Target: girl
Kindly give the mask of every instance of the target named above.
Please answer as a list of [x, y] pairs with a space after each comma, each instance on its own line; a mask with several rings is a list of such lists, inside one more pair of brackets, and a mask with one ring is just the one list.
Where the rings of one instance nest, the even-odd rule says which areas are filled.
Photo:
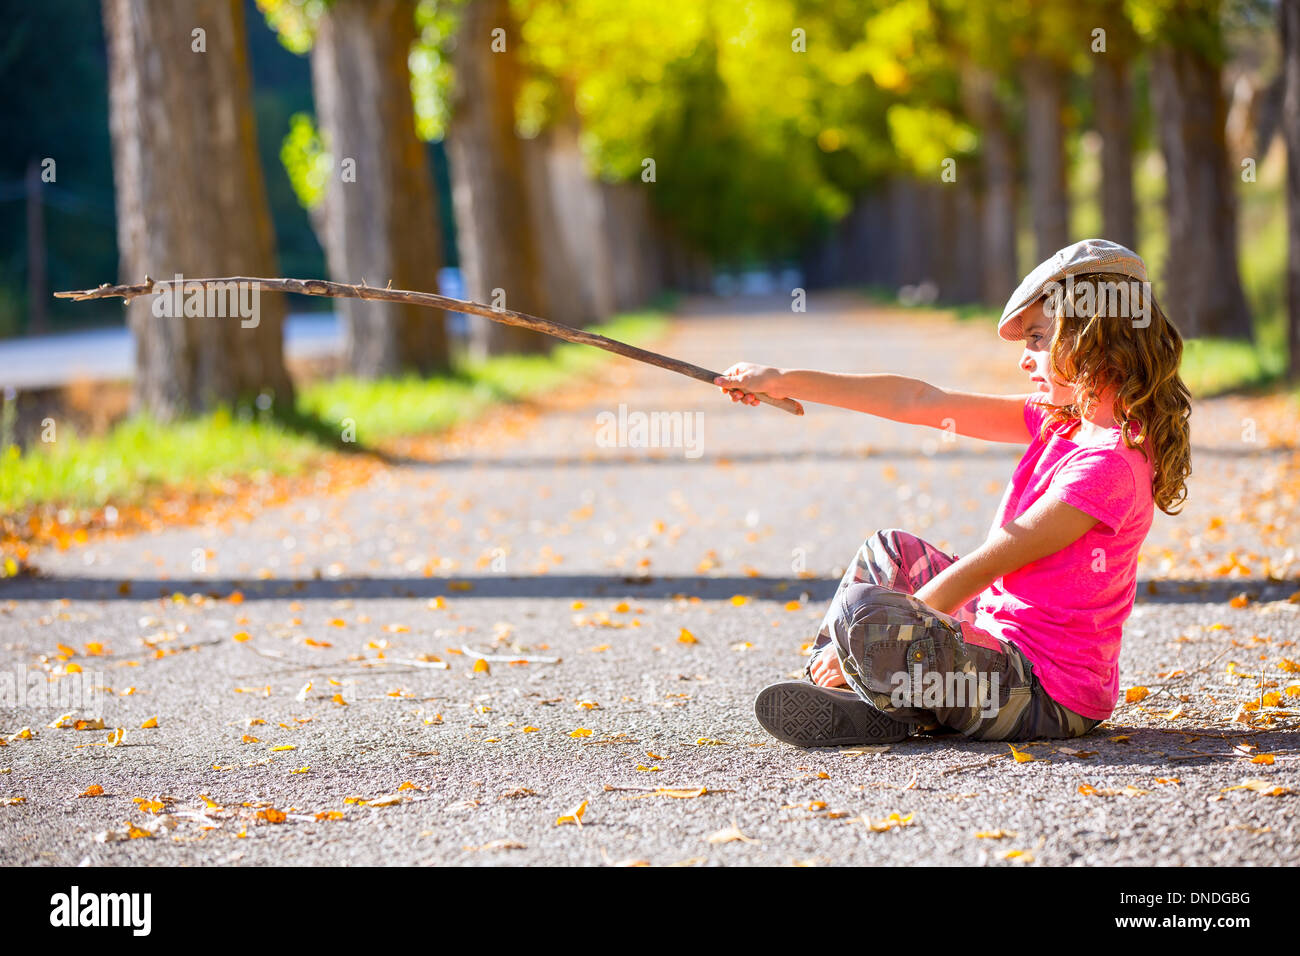
[[1168, 514], [1186, 498], [1185, 478], [1190, 473], [1189, 394], [1179, 375], [1182, 338], [1154, 301], [1142, 259], [1128, 249], [1104, 240], [1086, 240], [1062, 250], [1036, 268], [1012, 295], [997, 328], [1002, 339], [1026, 343], [1019, 363], [1036, 389], [1028, 395], [997, 396], [962, 392], [891, 374], [853, 375], [737, 363], [714, 381], [736, 401], [759, 404], [752, 392], [821, 402], [992, 441], [1027, 443], [983, 545], [959, 559], [900, 529], [879, 530], [864, 543], [841, 581], [823, 622], [803, 681], [781, 681], [760, 691], [755, 706], [759, 724], [779, 739], [804, 747], [901, 740], [920, 731], [945, 727], [981, 741], [1082, 736], [1110, 716], [1117, 701], [1121, 631], [1136, 595], [1136, 563], [1156, 506]]

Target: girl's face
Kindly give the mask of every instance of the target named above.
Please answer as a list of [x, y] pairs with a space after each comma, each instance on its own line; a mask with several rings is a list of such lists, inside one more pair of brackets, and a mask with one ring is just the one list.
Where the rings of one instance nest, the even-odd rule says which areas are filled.
[[1049, 351], [1057, 319], [1045, 314], [1043, 306], [1045, 299], [1040, 299], [1023, 309], [1021, 314], [1025, 339], [1025, 348], [1020, 361], [1021, 368], [1031, 376], [1031, 385], [1039, 392], [1047, 396], [1051, 403], [1057, 405], [1068, 405], [1075, 401], [1075, 393], [1073, 387], [1052, 377], [1050, 366]]

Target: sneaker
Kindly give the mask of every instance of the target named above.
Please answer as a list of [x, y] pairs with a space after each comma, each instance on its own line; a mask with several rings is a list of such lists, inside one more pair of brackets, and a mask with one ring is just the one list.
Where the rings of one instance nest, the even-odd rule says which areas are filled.
[[916, 724], [894, 718], [859, 698], [851, 689], [840, 687], [830, 688], [799, 680], [788, 680], [769, 685], [758, 694], [755, 703], [755, 714], [761, 726], [776, 738], [799, 747], [823, 747], [858, 744], [897, 742], [909, 737], [917, 728]]

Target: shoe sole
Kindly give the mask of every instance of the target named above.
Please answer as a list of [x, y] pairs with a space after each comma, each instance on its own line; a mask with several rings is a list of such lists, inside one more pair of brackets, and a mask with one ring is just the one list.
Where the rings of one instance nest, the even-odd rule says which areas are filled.
[[755, 715], [761, 726], [777, 739], [801, 747], [821, 747], [870, 743], [890, 743], [904, 740], [913, 733], [917, 725], [894, 718], [860, 699], [852, 690], [822, 687], [805, 681], [784, 681], [765, 687], [755, 699]]

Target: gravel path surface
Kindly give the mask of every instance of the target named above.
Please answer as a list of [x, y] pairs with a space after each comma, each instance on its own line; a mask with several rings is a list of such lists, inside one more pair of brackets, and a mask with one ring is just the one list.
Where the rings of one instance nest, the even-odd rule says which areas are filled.
[[[886, 747], [802, 751], [768, 738], [753, 718], [752, 697], [767, 682], [795, 674], [845, 564], [876, 528], [904, 527], [960, 555], [981, 542], [1022, 447], [978, 442], [815, 404], [800, 419], [766, 406], [751, 409], [670, 373], [615, 359], [590, 381], [533, 406], [505, 409], [441, 448], [441, 459], [400, 461], [348, 496], [308, 497], [240, 519], [32, 554], [42, 576], [0, 582], [0, 677], [31, 688], [106, 686], [100, 706], [0, 703], [0, 864], [763, 864], [1268, 865], [1298, 862], [1296, 717], [1258, 698], [1300, 684], [1287, 662], [1300, 658], [1295, 554], [1297, 447], [1294, 419], [1261, 400], [1222, 399], [1196, 405], [1190, 500], [1182, 516], [1156, 514], [1124, 643], [1120, 686], [1150, 689], [1083, 739], [1016, 745], [970, 742], [958, 735], [922, 737]], [[980, 324], [871, 306], [849, 295], [812, 296], [807, 314], [791, 315], [781, 301], [688, 301], [668, 337], [649, 347], [719, 370], [738, 360], [849, 371], [894, 371], [974, 391], [1029, 392], [1017, 349]], [[676, 448], [607, 447], [597, 415], [678, 412], [690, 426]], [[104, 720], [104, 730], [49, 727], [66, 712]], [[62, 670], [61, 643], [84, 672], [47, 684], [43, 672]], [[579, 825], [556, 823], [585, 803]]]

